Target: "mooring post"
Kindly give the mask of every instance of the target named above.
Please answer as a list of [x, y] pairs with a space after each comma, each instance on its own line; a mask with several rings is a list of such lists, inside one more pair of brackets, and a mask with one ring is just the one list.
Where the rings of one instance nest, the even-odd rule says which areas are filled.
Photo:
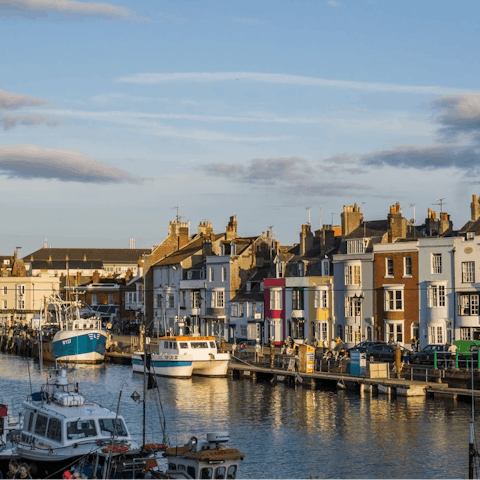
[[273, 337], [271, 337], [270, 340], [270, 368], [274, 368], [275, 350], [275, 345]]

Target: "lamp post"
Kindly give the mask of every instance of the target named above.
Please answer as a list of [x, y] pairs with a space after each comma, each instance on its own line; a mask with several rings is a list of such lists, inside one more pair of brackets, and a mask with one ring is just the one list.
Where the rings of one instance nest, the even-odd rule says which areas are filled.
[[361, 306], [364, 299], [364, 295], [361, 292], [358, 296], [356, 292], [353, 298], [353, 304], [355, 316], [355, 324], [357, 324], [357, 315], [360, 315], [360, 322], [359, 326], [358, 337], [356, 343], [360, 343], [362, 340], [362, 323]]

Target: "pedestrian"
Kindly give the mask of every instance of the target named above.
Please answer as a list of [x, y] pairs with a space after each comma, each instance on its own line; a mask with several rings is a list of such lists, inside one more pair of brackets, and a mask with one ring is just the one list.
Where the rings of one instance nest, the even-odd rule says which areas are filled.
[[416, 338], [414, 335], [411, 340], [411, 348], [412, 352], [415, 352], [416, 350]]
[[14, 477], [16, 479], [32, 479], [31, 474], [30, 476], [28, 465], [25, 463], [20, 464], [20, 465], [18, 470]]
[[237, 344], [235, 340], [234, 343], [232, 345], [232, 354], [234, 357], [237, 348]]
[[18, 463], [16, 460], [12, 459], [9, 463], [9, 470], [7, 473], [6, 477], [7, 479], [11, 479], [15, 478], [15, 476], [18, 470]]
[[260, 354], [262, 349], [260, 344], [258, 341], [255, 346], [255, 360], [258, 364], [260, 358]]
[[452, 342], [449, 347], [448, 350], [448, 351], [450, 354], [451, 367], [454, 368], [456, 367], [456, 359], [457, 351], [458, 347]]

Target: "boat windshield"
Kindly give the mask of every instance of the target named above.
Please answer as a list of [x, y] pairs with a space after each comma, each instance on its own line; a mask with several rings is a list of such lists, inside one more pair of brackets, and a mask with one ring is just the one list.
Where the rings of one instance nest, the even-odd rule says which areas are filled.
[[99, 422], [100, 427], [102, 436], [129, 436], [127, 431], [124, 423], [122, 419], [118, 418], [117, 419], [111, 418], [106, 418], [104, 419], [100, 419]]
[[208, 348], [208, 343], [206, 342], [191, 342], [191, 348]]
[[70, 440], [89, 437], [96, 436], [97, 434], [94, 421], [91, 419], [87, 420], [80, 420], [71, 422], [67, 422], [67, 438]]
[[188, 348], [188, 343], [186, 342], [179, 342], [179, 346], [181, 349], [185, 349]]

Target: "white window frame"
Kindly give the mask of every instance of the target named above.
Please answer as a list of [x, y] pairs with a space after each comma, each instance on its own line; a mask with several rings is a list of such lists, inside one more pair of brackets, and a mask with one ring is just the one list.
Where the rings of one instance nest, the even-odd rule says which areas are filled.
[[305, 275], [305, 266], [304, 262], [300, 261], [297, 265], [298, 265], [298, 273], [299, 277], [304, 277]]
[[404, 320], [384, 320], [385, 324], [385, 340], [388, 344], [393, 341], [393, 343], [404, 343], [405, 336], [404, 335]]
[[412, 277], [412, 265], [413, 265], [411, 256], [405, 256], [404, 259], [404, 277]]
[[231, 307], [231, 317], [238, 317], [238, 304], [232, 304]]
[[94, 305], [98, 305], [98, 295], [96, 293], [92, 293], [91, 296], [91, 304]]
[[472, 315], [478, 316], [480, 312], [479, 309], [479, 293], [458, 293], [458, 315], [461, 316], [474, 316]]
[[209, 267], [209, 282], [214, 282], [214, 277], [215, 277], [214, 273], [214, 269], [213, 267]]
[[474, 283], [475, 281], [475, 262], [473, 261], [469, 261], [467, 262], [462, 262], [462, 283]]
[[441, 274], [442, 272], [442, 254], [440, 253], [432, 253], [431, 260], [431, 273], [434, 274]]
[[359, 265], [345, 265], [344, 269], [344, 273], [345, 279], [344, 278], [345, 285], [360, 285], [361, 283], [361, 266]]
[[25, 308], [25, 300], [23, 299], [17, 299], [17, 309], [22, 310], [26, 309]]
[[283, 310], [283, 299], [282, 290], [280, 289], [270, 289], [270, 309], [273, 310]]
[[351, 325], [346, 325], [345, 328], [345, 343], [353, 343], [353, 326]]
[[429, 343], [434, 344], [444, 344], [445, 342], [445, 338], [444, 329], [442, 325], [431, 325], [433, 326], [429, 326]]
[[362, 308], [363, 302], [354, 296], [350, 296], [346, 295], [345, 298], [345, 317], [360, 318], [362, 317]]
[[365, 253], [366, 241], [366, 239], [361, 238], [363, 239], [355, 239], [347, 240], [347, 254], [361, 254]]
[[315, 290], [314, 297], [314, 308], [320, 309], [321, 308], [328, 308], [328, 294], [327, 290]]
[[108, 305], [113, 305], [115, 304], [114, 299], [114, 294], [108, 294]]
[[385, 260], [385, 277], [388, 278], [393, 278], [394, 276], [394, 258], [392, 257], [386, 257]]
[[238, 304], [238, 317], [244, 317], [245, 315], [245, 304], [242, 302]]
[[330, 261], [329, 259], [325, 259], [321, 261], [322, 275], [323, 276], [330, 276]]
[[226, 282], [227, 280], [227, 271], [226, 267], [222, 267], [221, 270], [221, 278], [222, 282]]
[[446, 290], [445, 285], [431, 285], [427, 287], [428, 305], [431, 308], [442, 307], [446, 307]]
[[385, 292], [385, 300], [384, 311], [404, 311], [404, 297], [402, 289], [386, 289]]

